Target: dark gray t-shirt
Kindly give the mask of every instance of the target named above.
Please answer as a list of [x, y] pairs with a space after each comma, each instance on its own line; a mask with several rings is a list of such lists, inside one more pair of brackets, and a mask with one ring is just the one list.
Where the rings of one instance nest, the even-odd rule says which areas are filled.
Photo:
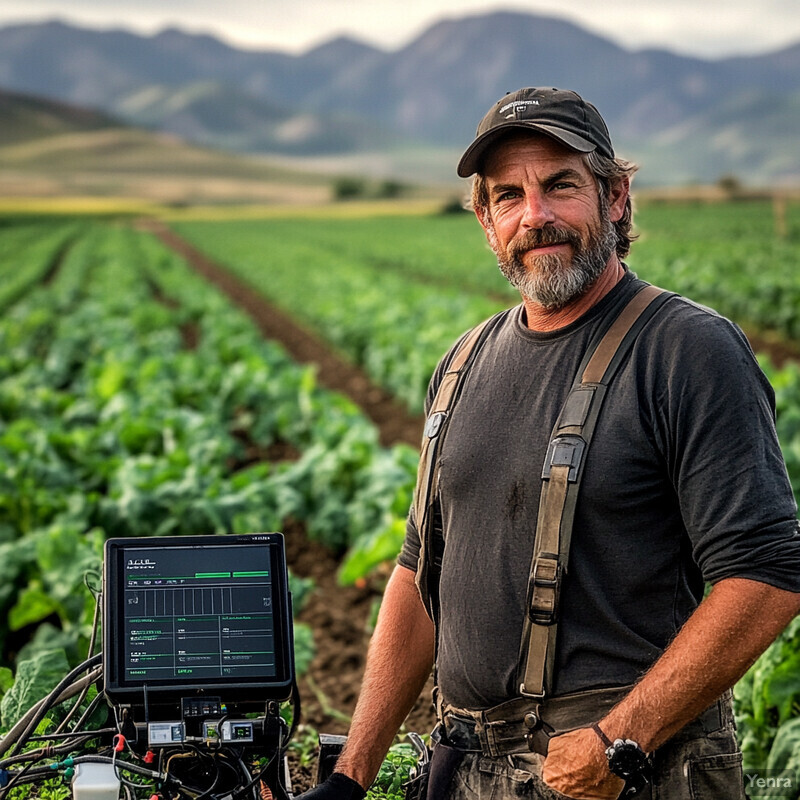
[[[609, 389], [589, 451], [576, 512], [568, 572], [563, 583], [553, 694], [632, 683], [653, 663], [702, 598], [704, 583], [737, 576], [800, 592], [800, 547], [795, 504], [774, 428], [774, 395], [739, 328], [710, 310], [676, 296], [646, 325]], [[587, 345], [602, 319], [626, 302], [641, 283], [631, 273], [581, 319], [557, 332], [539, 333], [527, 329], [522, 305], [494, 318], [490, 333], [466, 379], [440, 454], [440, 497], [445, 543], [441, 581], [441, 622], [438, 665], [439, 683], [446, 701], [465, 708], [486, 708], [515, 696], [524, 607], [541, 486], [541, 470], [551, 430], [568, 393]], [[420, 540], [411, 517], [399, 564], [415, 570]], [[429, 405], [452, 351], [441, 361], [429, 388]]]

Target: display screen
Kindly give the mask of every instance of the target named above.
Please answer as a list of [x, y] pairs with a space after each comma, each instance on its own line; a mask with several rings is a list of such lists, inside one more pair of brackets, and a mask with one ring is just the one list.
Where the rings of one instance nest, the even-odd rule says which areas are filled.
[[110, 540], [106, 545], [104, 626], [107, 692], [111, 695], [150, 690], [157, 692], [178, 687], [221, 690], [246, 687], [251, 692], [261, 686], [264, 697], [274, 696], [291, 681], [291, 627], [282, 536], [278, 534], [254, 534], [249, 536], [179, 537]]

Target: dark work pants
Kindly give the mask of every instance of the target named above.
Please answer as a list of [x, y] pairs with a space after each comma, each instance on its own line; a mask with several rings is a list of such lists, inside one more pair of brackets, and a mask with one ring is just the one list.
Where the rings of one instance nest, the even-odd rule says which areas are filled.
[[[742, 770], [742, 758], [736, 741], [733, 723], [726, 722], [720, 729], [703, 735], [690, 737], [679, 734], [655, 753], [653, 757], [655, 774], [652, 786], [636, 796], [642, 800], [745, 800]], [[510, 800], [518, 798], [533, 800], [562, 800], [565, 796], [545, 786], [541, 778], [543, 757], [535, 754], [514, 755], [496, 758], [485, 757], [479, 753], [470, 752], [465, 754], [451, 781], [447, 794], [428, 800]]]

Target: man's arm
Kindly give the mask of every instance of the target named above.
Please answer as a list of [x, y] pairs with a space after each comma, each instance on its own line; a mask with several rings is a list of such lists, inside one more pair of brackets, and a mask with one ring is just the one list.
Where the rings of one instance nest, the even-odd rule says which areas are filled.
[[365, 789], [371, 784], [399, 727], [415, 703], [432, 669], [434, 650], [434, 627], [423, 606], [414, 581], [414, 571], [398, 565], [388, 582], [377, 623], [369, 648], [364, 678], [345, 749], [337, 761], [336, 770], [354, 779]]
[[[631, 692], [600, 721], [599, 726], [609, 739], [628, 738], [638, 742], [645, 751], [652, 752], [701, 713], [738, 680], [800, 610], [800, 594], [779, 589], [760, 582], [739, 578], [729, 578], [719, 582], [691, 616], [662, 655]], [[609, 772], [602, 742], [593, 730], [584, 728], [552, 739], [543, 772], [543, 779], [556, 790], [575, 798], [617, 798], [622, 782]]]

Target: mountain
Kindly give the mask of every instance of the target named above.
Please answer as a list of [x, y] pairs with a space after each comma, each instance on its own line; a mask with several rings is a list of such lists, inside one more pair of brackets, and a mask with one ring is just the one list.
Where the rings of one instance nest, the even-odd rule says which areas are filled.
[[209, 81], [178, 86], [149, 85], [122, 97], [114, 105], [115, 114], [131, 123], [173, 133], [187, 139], [224, 149], [253, 153], [266, 152], [290, 155], [331, 154], [390, 146], [398, 137], [385, 131], [376, 123], [364, 122], [341, 115], [305, 111], [283, 107], [219, 83]]
[[335, 38], [299, 55], [273, 51], [240, 50], [210, 36], [191, 35], [171, 28], [149, 38], [125, 31], [89, 31], [59, 21], [0, 28], [0, 86], [97, 108], [126, 120], [183, 135], [202, 143], [244, 151], [307, 155], [384, 152], [410, 147], [414, 142], [457, 151], [471, 140], [478, 120], [501, 94], [529, 84], [574, 88], [601, 108], [620, 152], [648, 157], [641, 177], [652, 181], [715, 180], [723, 174], [736, 173], [745, 181], [800, 181], [800, 152], [788, 131], [800, 131], [800, 44], [760, 56], [706, 60], [655, 49], [631, 51], [562, 19], [516, 12], [496, 12], [441, 20], [398, 51], [386, 51], [347, 37]]
[[391, 146], [399, 137], [382, 129], [379, 123], [353, 119], [342, 113], [319, 113], [292, 103], [322, 82], [335, 62], [353, 63], [377, 51], [348, 39], [340, 39], [310, 51], [304, 59], [278, 53], [253, 53], [237, 50], [209, 36], [190, 35], [171, 28], [149, 38], [122, 31], [96, 32], [57, 22], [35, 25], [19, 25], [0, 29], [0, 85], [19, 91], [54, 97], [72, 104], [97, 107], [135, 125], [143, 125], [184, 136], [207, 145], [247, 152], [270, 152], [287, 154], [328, 153]]

